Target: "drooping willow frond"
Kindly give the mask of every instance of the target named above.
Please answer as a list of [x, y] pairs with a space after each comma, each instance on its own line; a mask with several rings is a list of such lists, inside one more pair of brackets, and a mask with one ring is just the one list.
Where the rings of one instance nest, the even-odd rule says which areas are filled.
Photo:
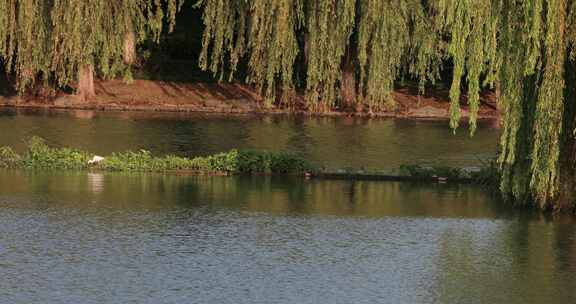
[[66, 85], [76, 79], [79, 67], [87, 64], [95, 66], [97, 72], [105, 77], [111, 77], [125, 71], [126, 67], [123, 62], [125, 37], [128, 32], [133, 32], [138, 42], [148, 38], [157, 40], [167, 17], [170, 29], [174, 24], [177, 10], [182, 6], [182, 0], [131, 0], [115, 1], [93, 0], [0, 0], [0, 56], [6, 64], [7, 69], [15, 74], [17, 89], [22, 92], [39, 80], [51, 81], [57, 85]]

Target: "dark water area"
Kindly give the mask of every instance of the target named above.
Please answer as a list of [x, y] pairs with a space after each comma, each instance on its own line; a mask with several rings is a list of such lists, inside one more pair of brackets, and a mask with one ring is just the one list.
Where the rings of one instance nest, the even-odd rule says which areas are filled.
[[[466, 185], [354, 181], [307, 180], [299, 177], [224, 177], [82, 172], [44, 172], [0, 170], [0, 303], [422, 303], [576, 303], [576, 233], [573, 217], [553, 217], [511, 207], [488, 190]], [[14, 145], [23, 150], [22, 139], [32, 135], [42, 136], [51, 144], [77, 147], [103, 154], [124, 150], [147, 149], [159, 154], [203, 155], [235, 148], [290, 150], [331, 167], [353, 167], [390, 168], [409, 162], [474, 166], [480, 158], [495, 154], [497, 131], [484, 124], [472, 140], [463, 128], [453, 137], [445, 122], [285, 117], [228, 117], [185, 114], [9, 111], [3, 110], [0, 115], [0, 145]]]
[[6, 110], [0, 110], [0, 145], [8, 145], [23, 148], [23, 139], [39, 135], [55, 146], [68, 146], [85, 149], [99, 154], [144, 149], [159, 154], [174, 154], [186, 156], [206, 155], [236, 149], [250, 149], [274, 151], [286, 151], [296, 153], [318, 164], [333, 169], [349, 168], [353, 169], [386, 170], [397, 168], [403, 164], [466, 166], [476, 165], [496, 154], [499, 131], [491, 127], [491, 122], [482, 122], [474, 137], [470, 137], [466, 126], [462, 126], [454, 136], [447, 121], [431, 121], [329, 117], [320, 118], [289, 116], [227, 116], [175, 113], [63, 111], [23, 110]]

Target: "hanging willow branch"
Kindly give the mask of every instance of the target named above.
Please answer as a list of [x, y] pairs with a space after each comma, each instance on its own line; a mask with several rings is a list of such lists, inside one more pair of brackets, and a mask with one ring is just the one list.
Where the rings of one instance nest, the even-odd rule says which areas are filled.
[[227, 72], [231, 81], [237, 69], [239, 61], [246, 55], [246, 36], [249, 8], [247, 4], [243, 1], [215, 0], [202, 0], [197, 5], [203, 7], [203, 20], [205, 26], [202, 43], [203, 48], [199, 60], [199, 64], [202, 69], [210, 71], [221, 80]]
[[[123, 61], [125, 37], [128, 32], [133, 32], [138, 42], [151, 38], [157, 41], [166, 18], [171, 29], [175, 21], [176, 13], [183, 3], [179, 0], [135, 0], [113, 1], [91, 0], [0, 0], [0, 55], [6, 63], [7, 69], [15, 74], [17, 88], [21, 93], [39, 81], [63, 86], [75, 81], [80, 67], [84, 65], [92, 65], [96, 67], [96, 71], [104, 77], [112, 77], [129, 71]], [[167, 8], [167, 16], [163, 11]]]
[[339, 96], [339, 89], [338, 85], [342, 75], [341, 64], [355, 26], [356, 0], [326, 0], [324, 1], [308, 1], [308, 6], [306, 10], [307, 18], [306, 30], [307, 36], [306, 42], [308, 51], [307, 58], [307, 73], [306, 100], [309, 106], [316, 110], [330, 110]]
[[250, 50], [248, 82], [256, 85], [267, 98], [268, 104], [272, 102], [276, 93], [276, 82], [279, 82], [284, 93], [290, 93], [293, 89], [293, 77], [294, 65], [299, 52], [297, 33], [303, 22], [303, 13], [302, 0], [263, 0], [252, 3], [250, 10], [249, 50]]
[[560, 140], [563, 128], [564, 94], [565, 83], [564, 76], [564, 69], [567, 51], [565, 34], [566, 30], [566, 0], [547, 0], [546, 32], [544, 39], [544, 63], [542, 77], [542, 82], [540, 86], [534, 118], [535, 131], [532, 155], [532, 178], [530, 184], [531, 188], [536, 191], [538, 201], [543, 205], [547, 204], [548, 198], [553, 197], [557, 194], [559, 181], [559, 156], [561, 147]]
[[394, 103], [391, 96], [395, 81], [399, 75], [403, 57], [410, 44], [409, 25], [408, 19], [412, 13], [406, 5], [406, 1], [361, 0], [361, 14], [358, 32], [358, 55], [360, 66], [360, 92], [365, 92], [364, 101], [373, 109], [377, 108], [382, 103]]

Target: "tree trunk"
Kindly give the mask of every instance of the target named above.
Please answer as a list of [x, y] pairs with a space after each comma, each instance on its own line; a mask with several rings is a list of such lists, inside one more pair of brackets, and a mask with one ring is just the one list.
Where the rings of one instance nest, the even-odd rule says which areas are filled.
[[341, 98], [342, 96], [342, 109], [354, 109], [356, 102], [356, 86], [355, 69], [355, 65], [352, 47], [348, 46], [342, 64]]
[[8, 75], [4, 67], [4, 63], [1, 59], [0, 62], [0, 95], [6, 96], [14, 94], [14, 91], [13, 86], [8, 77]]
[[[553, 208], [556, 211], [576, 211], [576, 139], [574, 133], [576, 126], [576, 105], [574, 102], [576, 99], [576, 87], [568, 85], [565, 91], [565, 107], [564, 111], [562, 145], [560, 152], [560, 178], [559, 193], [558, 197], [554, 203]], [[572, 63], [568, 62], [565, 69], [566, 84], [570, 84], [576, 82], [576, 65]]]
[[136, 55], [136, 37], [134, 31], [130, 30], [125, 34], [124, 43], [124, 52], [123, 56], [124, 60], [124, 63], [128, 65], [132, 65], [135, 63]]
[[556, 212], [576, 211], [576, 173], [574, 167], [576, 164], [576, 146], [574, 137], [571, 137], [565, 148], [564, 153], [561, 157], [560, 163], [562, 164], [560, 178], [559, 195], [554, 203], [553, 208]]
[[77, 90], [77, 95], [79, 96], [80, 100], [84, 102], [88, 101], [92, 99], [96, 96], [95, 92], [94, 81], [94, 69], [92, 64], [88, 64], [80, 67], [79, 72], [79, 78]]

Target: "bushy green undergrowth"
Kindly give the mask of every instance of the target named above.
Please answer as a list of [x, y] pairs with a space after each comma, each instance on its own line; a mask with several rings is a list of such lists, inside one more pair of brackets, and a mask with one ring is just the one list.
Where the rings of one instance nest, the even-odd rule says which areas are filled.
[[8, 168], [17, 167], [20, 162], [20, 155], [17, 154], [12, 148], [8, 147], [0, 147], [0, 167]]
[[294, 174], [315, 170], [312, 165], [299, 157], [285, 153], [278, 153], [234, 150], [205, 157], [187, 158], [171, 155], [160, 157], [153, 156], [149, 151], [141, 150], [137, 152], [130, 152], [114, 153], [97, 164], [88, 164], [93, 154], [83, 151], [67, 148], [56, 148], [48, 146], [43, 139], [35, 137], [28, 141], [27, 150], [21, 155], [17, 154], [11, 147], [0, 147], [0, 167], [7, 168], [40, 169], [69, 170], [92, 170], [138, 172], [191, 171], [202, 173], [249, 174]]
[[300, 173], [313, 170], [312, 165], [297, 156], [283, 153], [276, 153], [264, 152], [231, 150], [225, 153], [221, 153], [205, 157], [187, 158], [171, 155], [160, 157], [155, 157], [148, 151], [115, 153], [108, 157], [102, 162], [95, 167], [111, 171], [162, 171], [185, 170], [208, 172], [215, 172], [236, 174], [247, 173], [260, 173], [265, 174], [282, 173], [286, 174], [295, 173]]
[[43, 139], [37, 137], [33, 137], [28, 142], [27, 150], [18, 162], [20, 167], [35, 169], [60, 169], [64, 170], [77, 169], [82, 169], [86, 167], [90, 157], [89, 153], [83, 151], [67, 148], [54, 148], [47, 145]]
[[194, 165], [194, 160], [175, 156], [155, 157], [148, 151], [142, 150], [137, 152], [130, 152], [114, 153], [99, 164], [94, 165], [94, 167], [105, 170], [114, 171], [157, 171], [180, 170], [201, 169]]
[[265, 173], [277, 172], [278, 173], [289, 173], [293, 171], [300, 172], [310, 171], [314, 169], [308, 162], [301, 158], [294, 155], [283, 153], [277, 153], [249, 151], [241, 151], [243, 152], [238, 152], [236, 165], [237, 165], [236, 169], [240, 172], [248, 172], [261, 171]]

